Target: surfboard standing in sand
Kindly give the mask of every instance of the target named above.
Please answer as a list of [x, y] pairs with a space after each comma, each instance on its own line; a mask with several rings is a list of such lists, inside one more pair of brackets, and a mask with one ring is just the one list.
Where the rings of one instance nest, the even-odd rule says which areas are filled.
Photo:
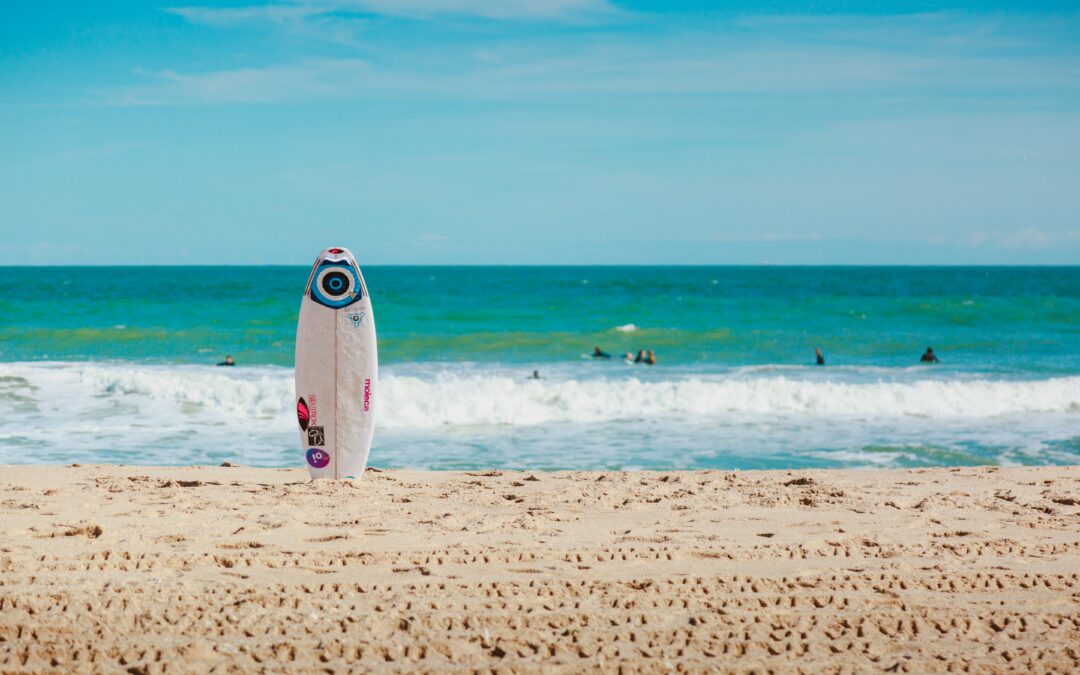
[[376, 334], [371, 303], [362, 275], [353, 255], [345, 248], [333, 247], [323, 250], [314, 263], [303, 297], [298, 321], [295, 359], [296, 411], [302, 445], [312, 478], [360, 478], [366, 465], [374, 429], [378, 378]]

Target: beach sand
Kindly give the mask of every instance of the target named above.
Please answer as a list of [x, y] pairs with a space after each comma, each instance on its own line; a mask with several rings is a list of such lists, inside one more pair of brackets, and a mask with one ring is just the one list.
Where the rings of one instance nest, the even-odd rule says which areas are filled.
[[307, 481], [307, 471], [239, 468], [54, 467], [0, 466], [0, 671], [174, 672], [399, 670], [606, 671], [713, 670], [807, 672], [1064, 672], [1080, 670], [1080, 467], [748, 472], [371, 472], [359, 483]]

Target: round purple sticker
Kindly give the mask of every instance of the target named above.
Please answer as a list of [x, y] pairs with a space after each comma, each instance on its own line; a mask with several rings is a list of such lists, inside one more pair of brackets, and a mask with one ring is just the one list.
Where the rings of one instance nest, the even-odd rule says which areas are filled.
[[310, 448], [306, 454], [308, 464], [316, 468], [322, 468], [328, 465], [330, 460], [330, 456], [328, 452], [322, 449], [316, 448]]

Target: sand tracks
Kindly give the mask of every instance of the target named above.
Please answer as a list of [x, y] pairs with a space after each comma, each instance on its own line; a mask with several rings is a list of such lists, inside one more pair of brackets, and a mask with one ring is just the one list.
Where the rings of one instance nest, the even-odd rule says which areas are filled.
[[1080, 492], [1080, 469], [985, 469], [852, 472], [622, 474], [479, 472], [471, 474], [373, 473], [358, 485], [304, 482], [298, 472], [239, 469], [140, 469], [81, 467], [54, 485], [41, 484], [30, 469], [6, 469], [0, 500], [0, 671], [331, 670], [660, 670], [961, 672], [1077, 670], [1080, 657], [1080, 506], [1067, 502]]

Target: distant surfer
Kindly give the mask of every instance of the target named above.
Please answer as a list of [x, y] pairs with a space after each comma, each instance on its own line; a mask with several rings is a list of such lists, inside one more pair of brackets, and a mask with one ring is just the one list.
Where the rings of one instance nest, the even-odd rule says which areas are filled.
[[225, 360], [216, 364], [218, 366], [229, 366], [227, 367], [235, 366], [235, 363], [231, 355], [226, 355]]
[[646, 358], [645, 351], [640, 349], [634, 359], [634, 363], [643, 363]]
[[541, 377], [538, 370], [534, 370], [532, 374], [528, 379], [534, 380], [538, 380], [542, 378]]
[[921, 356], [920, 363], [937, 363], [940, 361], [934, 352], [933, 347], [927, 347], [926, 352]]
[[819, 347], [815, 349], [816, 361], [816, 365], [821, 366], [825, 366], [825, 359], [822, 351]]
[[653, 350], [649, 350], [646, 358], [644, 362], [648, 365], [656, 365], [657, 361], [655, 354]]
[[592, 355], [593, 358], [609, 359], [612, 358], [611, 354], [602, 351], [600, 347], [596, 346]]

